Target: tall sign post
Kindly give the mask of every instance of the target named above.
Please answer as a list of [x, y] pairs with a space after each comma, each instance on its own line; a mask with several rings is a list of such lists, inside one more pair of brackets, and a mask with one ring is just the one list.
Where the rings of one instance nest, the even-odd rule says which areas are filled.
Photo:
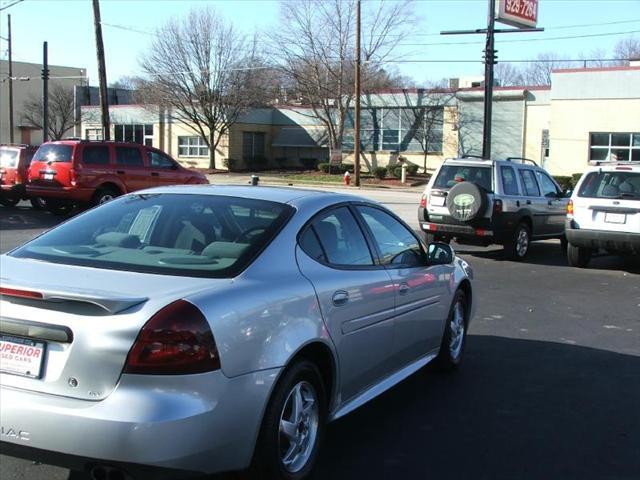
[[[497, 62], [494, 33], [542, 32], [544, 28], [536, 28], [538, 15], [538, 6], [539, 0], [488, 0], [488, 24], [486, 29], [444, 31], [440, 34], [447, 35], [470, 34], [486, 34], [486, 41], [484, 53], [485, 76], [484, 85], [484, 105], [482, 157], [488, 160], [491, 156], [491, 140], [492, 110], [494, 79], [494, 66]], [[496, 21], [515, 27], [515, 29], [495, 29]]]

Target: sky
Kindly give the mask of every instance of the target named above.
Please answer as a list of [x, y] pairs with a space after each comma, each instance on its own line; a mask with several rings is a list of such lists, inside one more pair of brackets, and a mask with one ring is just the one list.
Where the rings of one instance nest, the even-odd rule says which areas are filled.
[[[539, 0], [538, 26], [545, 28], [545, 32], [533, 33], [501, 34], [496, 36], [499, 61], [532, 59], [541, 53], [553, 52], [567, 59], [575, 59], [601, 48], [610, 57], [617, 40], [630, 36], [640, 37], [640, 0]], [[140, 75], [139, 59], [148, 47], [156, 28], [172, 18], [184, 16], [193, 7], [211, 6], [249, 36], [279, 28], [279, 2], [270, 0], [100, 0], [108, 83], [125, 76]], [[440, 36], [439, 31], [484, 28], [487, 22], [487, 0], [414, 0], [413, 5], [416, 26], [410, 35], [403, 39], [394, 56], [402, 61], [393, 65], [403, 74], [411, 77], [418, 87], [438, 79], [483, 74], [482, 53], [485, 38], [481, 35]], [[0, 12], [0, 37], [7, 36], [7, 14], [11, 14], [14, 61], [42, 62], [42, 42], [48, 41], [49, 64], [86, 68], [92, 86], [98, 81], [92, 6], [91, 0], [24, 0]], [[363, 0], [363, 17], [377, 6], [374, 0]], [[0, 58], [7, 59], [7, 42], [0, 39]], [[10, 5], [17, 0], [0, 0], [0, 8]]]

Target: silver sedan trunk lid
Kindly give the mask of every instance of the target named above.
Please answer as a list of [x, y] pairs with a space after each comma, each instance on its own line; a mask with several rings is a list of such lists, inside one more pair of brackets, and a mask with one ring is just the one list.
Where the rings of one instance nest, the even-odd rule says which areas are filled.
[[[73, 266], [2, 256], [0, 260], [0, 285], [5, 289], [34, 293], [42, 299], [23, 298], [4, 294], [0, 298], [0, 332], [2, 336], [2, 367], [5, 371], [0, 376], [0, 385], [28, 390], [89, 400], [100, 400], [109, 395], [117, 385], [128, 354], [142, 327], [156, 312], [169, 303], [207, 289], [214, 289], [228, 284], [231, 280], [169, 276]], [[42, 362], [32, 371], [7, 373], [14, 365], [15, 356], [23, 353], [30, 346], [42, 350]]]

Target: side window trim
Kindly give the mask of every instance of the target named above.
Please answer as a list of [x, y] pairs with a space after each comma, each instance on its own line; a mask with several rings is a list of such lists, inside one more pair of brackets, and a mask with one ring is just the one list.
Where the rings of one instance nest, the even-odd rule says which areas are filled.
[[[372, 254], [375, 252], [374, 261], [376, 265], [386, 269], [409, 268], [422, 268], [428, 265], [425, 246], [422, 240], [410, 227], [406, 226], [402, 220], [394, 214], [383, 209], [376, 205], [360, 202], [352, 202], [349, 206], [358, 223], [364, 234]], [[384, 265], [382, 260], [383, 256], [378, 246], [373, 233], [357, 208], [359, 206], [363, 206], [376, 209], [388, 215], [400, 223], [415, 239], [421, 251], [422, 257], [426, 265], [415, 266], [397, 265]]]
[[[536, 177], [535, 172], [531, 169], [519, 169], [520, 174], [522, 183], [523, 191], [524, 196], [528, 197], [537, 198], [541, 197], [541, 190]], [[535, 186], [537, 187], [538, 193], [537, 195], [533, 194], [530, 194], [526, 186], [525, 176], [525, 172], [529, 172], [533, 181]]]
[[[545, 172], [540, 170], [536, 171], [537, 176], [544, 177], [546, 177], [549, 182], [554, 186], [556, 195], [558, 195], [562, 193], [561, 189], [558, 186], [553, 178]], [[538, 182], [541, 183], [543, 182]], [[540, 192], [543, 193], [545, 192]]]
[[[326, 262], [314, 260], [322, 265], [335, 270], [360, 271], [381, 270], [385, 270], [384, 266], [380, 264], [380, 260], [379, 253], [375, 245], [371, 243], [368, 230], [364, 230], [359, 215], [353, 211], [352, 202], [343, 202], [325, 208], [318, 212], [302, 226], [297, 235], [296, 245], [304, 252], [304, 250], [300, 244], [300, 240], [306, 231], [311, 228], [322, 249]], [[326, 215], [333, 210], [337, 210], [346, 207], [353, 217], [363, 236], [373, 261], [373, 265], [349, 265], [333, 264], [328, 261], [328, 257], [324, 246], [321, 241], [319, 236], [313, 227], [313, 223], [319, 218]]]
[[[143, 169], [148, 167], [149, 163], [147, 159], [146, 151], [138, 145], [132, 145], [129, 144], [125, 145], [118, 145], [114, 146], [114, 160], [116, 165], [129, 168], [139, 168]], [[118, 163], [117, 152], [118, 154], [118, 149], [136, 149], [140, 155], [141, 161], [142, 159], [142, 164], [133, 165], [129, 163]]]
[[[500, 177], [502, 184], [503, 194], [509, 196], [520, 196], [520, 190], [521, 192], [520, 184], [518, 176], [517, 171], [513, 166], [509, 165], [500, 165]], [[506, 185], [504, 173], [506, 170], [510, 170], [512, 175], [513, 175], [513, 179], [515, 183], [515, 187], [517, 191], [516, 193], [506, 193]]]

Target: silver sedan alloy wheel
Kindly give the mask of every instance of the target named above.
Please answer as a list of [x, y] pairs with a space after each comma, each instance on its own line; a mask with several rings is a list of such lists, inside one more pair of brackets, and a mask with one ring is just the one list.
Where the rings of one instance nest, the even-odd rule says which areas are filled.
[[450, 341], [449, 346], [451, 358], [457, 361], [461, 356], [464, 339], [465, 326], [464, 317], [464, 307], [462, 301], [458, 300], [454, 308], [453, 314], [449, 325], [450, 331]]
[[295, 473], [304, 468], [311, 457], [317, 440], [319, 421], [319, 404], [317, 394], [312, 384], [306, 381], [300, 381], [293, 386], [285, 402], [281, 413], [279, 425], [279, 449], [283, 466], [288, 473]]
[[524, 257], [528, 251], [529, 243], [529, 236], [527, 231], [525, 228], [521, 228], [518, 235], [516, 242], [516, 251], [519, 257]]

